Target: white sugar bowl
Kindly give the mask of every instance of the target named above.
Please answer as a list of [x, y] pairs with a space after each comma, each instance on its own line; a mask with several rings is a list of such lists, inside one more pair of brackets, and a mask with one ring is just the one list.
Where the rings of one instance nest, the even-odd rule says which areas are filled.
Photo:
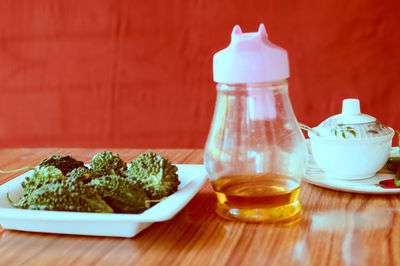
[[360, 112], [360, 103], [358, 99], [344, 99], [342, 107], [342, 113], [331, 117], [322, 122], [319, 126], [308, 132], [311, 144], [311, 150], [316, 164], [330, 176], [341, 179], [352, 180], [368, 178], [375, 175], [385, 164], [389, 158], [394, 132], [392, 128], [385, 126], [373, 117]]

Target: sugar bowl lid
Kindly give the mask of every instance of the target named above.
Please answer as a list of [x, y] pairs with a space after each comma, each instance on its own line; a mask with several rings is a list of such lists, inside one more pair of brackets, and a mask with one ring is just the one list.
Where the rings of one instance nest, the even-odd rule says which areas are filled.
[[321, 136], [330, 138], [341, 139], [361, 139], [372, 138], [392, 134], [392, 129], [377, 121], [376, 118], [366, 114], [361, 113], [360, 106], [360, 101], [357, 99], [344, 99], [342, 105], [342, 113], [333, 116], [325, 120], [321, 124], [314, 128]]

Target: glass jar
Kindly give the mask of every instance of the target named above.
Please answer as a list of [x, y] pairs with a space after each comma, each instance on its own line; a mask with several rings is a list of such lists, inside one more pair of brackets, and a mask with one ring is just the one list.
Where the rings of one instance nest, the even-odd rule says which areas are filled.
[[[204, 163], [218, 200], [216, 210], [219, 215], [225, 218], [246, 221], [257, 221], [288, 224], [298, 221], [301, 216], [301, 205], [298, 199], [300, 190], [301, 181], [306, 168], [307, 152], [305, 141], [297, 123], [288, 94], [288, 72], [283, 71], [282, 79], [269, 81], [271, 78], [265, 75], [265, 65], [253, 64], [255, 71], [247, 75], [234, 75], [234, 72], [243, 73], [246, 69], [226, 64], [226, 62], [242, 62], [255, 59], [247, 51], [252, 50], [257, 55], [269, 54], [256, 49], [261, 41], [263, 45], [267, 45], [265, 28], [261, 25], [258, 35], [253, 33], [242, 34], [240, 28], [235, 27], [232, 36], [232, 42], [236, 48], [220, 57], [214, 57], [214, 79], [217, 83], [217, 96], [213, 119], [205, 148]], [[269, 46], [267, 52], [277, 47]]]

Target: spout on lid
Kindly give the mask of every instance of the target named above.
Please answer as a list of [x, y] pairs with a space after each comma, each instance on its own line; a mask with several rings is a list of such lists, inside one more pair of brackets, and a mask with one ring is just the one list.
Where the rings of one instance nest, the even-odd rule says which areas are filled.
[[235, 25], [232, 32], [231, 36], [232, 38], [236, 36], [237, 35], [243, 34], [243, 33], [239, 25]]
[[265, 27], [264, 24], [260, 24], [258, 31], [258, 32], [262, 38], [268, 38], [268, 35]]

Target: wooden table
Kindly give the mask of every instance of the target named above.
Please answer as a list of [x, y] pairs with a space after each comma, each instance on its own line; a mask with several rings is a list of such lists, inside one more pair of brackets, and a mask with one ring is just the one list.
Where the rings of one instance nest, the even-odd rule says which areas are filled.
[[[225, 220], [216, 215], [214, 210], [216, 199], [208, 180], [200, 191], [185, 208], [169, 221], [156, 223], [133, 238], [117, 238], [48, 234], [11, 231], [0, 228], [0, 265], [89, 265], [124, 265], [128, 264], [147, 265], [375, 265], [400, 264], [400, 220], [399, 212], [400, 206], [399, 196], [393, 195], [378, 196], [346, 193], [320, 188], [303, 182], [300, 197], [304, 212], [300, 224], [288, 227], [282, 227], [263, 224], [236, 222]], [[53, 154], [69, 154], [88, 163], [91, 157], [102, 150], [86, 149], [0, 149], [0, 169], [13, 169], [37, 164], [41, 159]], [[202, 163], [203, 151], [186, 149], [172, 150], [151, 149], [177, 164], [190, 163], [198, 164]], [[141, 153], [151, 150], [137, 149], [112, 149], [127, 161], [133, 159]], [[0, 178], [1, 185], [19, 174], [2, 174]]]

